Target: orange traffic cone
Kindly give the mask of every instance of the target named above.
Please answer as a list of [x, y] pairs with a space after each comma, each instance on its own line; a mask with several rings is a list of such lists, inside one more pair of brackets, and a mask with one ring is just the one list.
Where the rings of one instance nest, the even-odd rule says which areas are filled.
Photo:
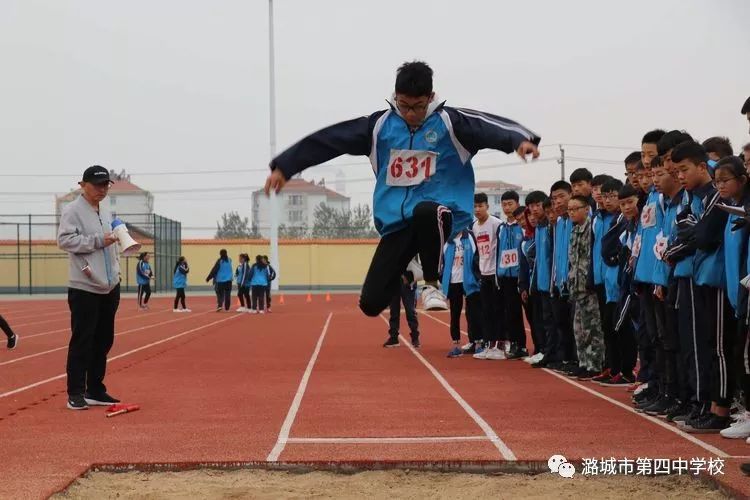
[[279, 303], [280, 305], [284, 305], [285, 303], [284, 295], [281, 295], [279, 299]]
[[330, 293], [326, 293], [326, 297], [325, 298], [326, 302], [331, 302], [331, 298]]
[[312, 301], [312, 297], [310, 293], [308, 293], [307, 296], [306, 301], [307, 303], [311, 303]]

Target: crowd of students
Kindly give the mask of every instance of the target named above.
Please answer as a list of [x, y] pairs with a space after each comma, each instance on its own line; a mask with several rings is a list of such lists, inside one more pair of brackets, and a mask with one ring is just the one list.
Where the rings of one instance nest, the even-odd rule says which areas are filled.
[[[234, 270], [232, 260], [225, 249], [221, 249], [217, 260], [206, 279], [207, 283], [212, 282], [217, 298], [217, 312], [230, 310], [233, 281], [237, 286], [237, 295], [240, 305], [235, 312], [247, 312], [253, 314], [271, 313], [271, 283], [277, 276], [266, 255], [257, 255], [254, 263], [251, 264], [249, 255], [244, 253], [239, 255], [239, 265]], [[150, 263], [150, 253], [144, 252], [139, 255], [136, 267], [137, 295], [138, 307], [142, 310], [149, 310], [148, 302], [152, 293], [150, 283], [155, 278]], [[190, 268], [185, 257], [181, 255], [176, 262], [173, 271], [172, 285], [176, 292], [173, 308], [174, 313], [188, 313], [192, 311], [186, 307], [186, 291]]]
[[[489, 213], [486, 193], [475, 194], [475, 223], [445, 245], [441, 288], [451, 301], [451, 358], [471, 354], [481, 360], [523, 359], [535, 368], [547, 368], [575, 379], [630, 390], [636, 411], [666, 419], [690, 433], [718, 433], [727, 438], [750, 439], [750, 362], [749, 241], [750, 227], [740, 210], [730, 214], [729, 206], [750, 209], [750, 143], [736, 157], [728, 139], [715, 136], [700, 143], [684, 130], [651, 130], [642, 137], [640, 150], [625, 156], [625, 180], [580, 169], [551, 185], [549, 192], [531, 191], [521, 207], [518, 193], [508, 190], [501, 198], [505, 222]], [[469, 341], [461, 346], [459, 323], [464, 299]], [[527, 321], [534, 353], [528, 354], [523, 314]]]

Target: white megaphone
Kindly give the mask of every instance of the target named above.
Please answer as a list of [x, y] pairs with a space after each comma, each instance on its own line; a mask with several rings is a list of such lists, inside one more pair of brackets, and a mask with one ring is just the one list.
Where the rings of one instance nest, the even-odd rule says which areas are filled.
[[136, 255], [140, 250], [142, 245], [134, 240], [130, 235], [124, 222], [117, 218], [112, 221], [112, 229], [114, 234], [118, 239], [119, 244], [122, 254], [126, 256]]

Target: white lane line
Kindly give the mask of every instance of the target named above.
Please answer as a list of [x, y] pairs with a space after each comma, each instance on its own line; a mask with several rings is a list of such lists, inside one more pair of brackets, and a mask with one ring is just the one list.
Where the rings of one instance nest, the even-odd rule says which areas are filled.
[[[731, 458], [728, 454], [710, 444], [703, 441], [690, 434], [680, 430], [676, 427], [665, 422], [660, 419], [637, 412], [631, 407], [590, 388], [548, 369], [542, 369], [546, 372], [597, 397], [650, 421], [668, 430], [714, 454], [719, 457], [726, 458]], [[421, 313], [437, 322], [449, 326], [450, 325], [426, 313]], [[465, 331], [460, 332], [466, 335]], [[528, 328], [525, 329], [529, 332]]]
[[[7, 365], [34, 358], [44, 355], [62, 350], [67, 349], [68, 345], [63, 346], [40, 352], [12, 359], [4, 362], [0, 362], [0, 366]], [[171, 320], [162, 322], [144, 326], [128, 330], [115, 334], [116, 337], [143, 330], [150, 329], [155, 327], [172, 323], [185, 319], [187, 318], [185, 316]], [[208, 313], [201, 313], [195, 316], [207, 314]]]
[[721, 458], [729, 458], [727, 453], [701, 440], [690, 434], [683, 432], [676, 427], [665, 422], [658, 418], [634, 411], [635, 409], [621, 402], [607, 396], [597, 391], [569, 379], [551, 370], [545, 368], [544, 371], [574, 386], [640, 417], [672, 432], [686, 440]]
[[[197, 327], [145, 345], [120, 354], [108, 358], [108, 362], [110, 362], [125, 357], [149, 348], [184, 336], [236, 318], [240, 316], [232, 316]], [[9, 391], [0, 394], [0, 399], [28, 390], [53, 381], [59, 380], [66, 377], [65, 373], [52, 377]]]
[[328, 316], [313, 352], [308, 363], [290, 407], [281, 428], [275, 444], [265, 461], [272, 462], [277, 461], [289, 440], [290, 431], [295, 419], [308, 384], [311, 373], [320, 351], [322, 344], [327, 332], [333, 313], [331, 312]]
[[369, 437], [355, 438], [351, 437], [331, 438], [288, 438], [286, 443], [297, 444], [409, 444], [432, 443], [474, 442], [479, 441], [489, 441], [488, 436], [435, 436], [431, 437]]
[[[474, 421], [478, 425], [485, 435], [495, 446], [500, 452], [503, 458], [507, 460], [516, 460], [516, 457], [510, 449], [499, 437], [492, 428], [463, 398], [447, 381], [417, 350], [412, 347], [410, 342], [408, 342], [402, 335], [400, 339], [422, 364], [427, 368], [443, 387], [464, 410]], [[386, 324], [390, 324], [382, 313], [380, 316]]]

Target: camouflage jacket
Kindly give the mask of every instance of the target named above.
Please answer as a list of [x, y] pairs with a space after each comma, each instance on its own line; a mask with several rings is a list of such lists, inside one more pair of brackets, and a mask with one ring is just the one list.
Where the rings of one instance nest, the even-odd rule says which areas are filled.
[[592, 259], [593, 235], [590, 215], [583, 224], [573, 226], [569, 250], [569, 266], [568, 285], [571, 296], [581, 295], [593, 292], [593, 278]]

